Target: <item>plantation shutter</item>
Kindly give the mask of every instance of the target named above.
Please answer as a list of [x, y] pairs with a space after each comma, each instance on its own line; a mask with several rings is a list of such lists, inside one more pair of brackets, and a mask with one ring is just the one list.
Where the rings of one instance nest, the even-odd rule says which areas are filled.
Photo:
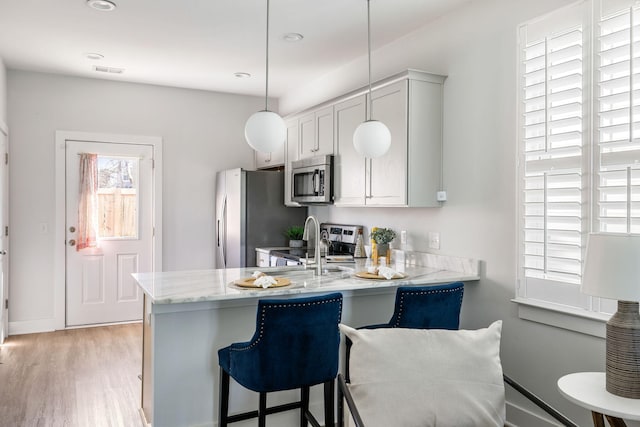
[[584, 106], [583, 82], [583, 25], [576, 25], [570, 28], [533, 38], [527, 27], [523, 34], [526, 39], [522, 54], [522, 117], [520, 162], [522, 185], [521, 207], [523, 224], [520, 249], [523, 253], [522, 268], [528, 295], [535, 294], [535, 287], [555, 286], [555, 282], [579, 284], [581, 275], [583, 223], [582, 218]]
[[618, 11], [605, 11], [606, 15], [601, 17], [598, 27], [596, 66], [597, 97], [596, 108], [597, 113], [594, 155], [595, 179], [594, 199], [598, 202], [595, 211], [596, 222], [594, 229], [605, 232], [640, 233], [640, 11], [640, 7], [630, 2], [630, 6]]
[[615, 301], [580, 294], [582, 260], [588, 231], [640, 234], [640, 3], [636, 0], [592, 0], [569, 6], [520, 26], [519, 161], [519, 218], [518, 297], [595, 312], [610, 313], [615, 311]]

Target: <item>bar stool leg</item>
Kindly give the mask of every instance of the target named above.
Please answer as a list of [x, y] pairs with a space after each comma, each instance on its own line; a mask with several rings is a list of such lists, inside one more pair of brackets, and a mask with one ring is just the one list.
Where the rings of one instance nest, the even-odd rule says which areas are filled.
[[266, 396], [267, 396], [265, 392], [261, 392], [260, 394], [259, 392], [259, 414], [258, 412], [259, 424], [258, 422], [259, 427], [266, 427]]
[[344, 427], [344, 396], [340, 385], [338, 386], [337, 411], [338, 420], [337, 425], [339, 427]]
[[334, 416], [334, 408], [335, 386], [335, 380], [331, 380], [324, 383], [324, 397], [325, 427], [335, 427]]
[[307, 413], [309, 409], [309, 386], [301, 387], [301, 398], [300, 421], [300, 427], [307, 427], [308, 425], [307, 417]]
[[229, 394], [229, 388], [230, 378], [228, 374], [223, 370], [225, 369], [220, 368], [219, 400], [219, 416], [218, 427], [227, 427], [228, 408]]

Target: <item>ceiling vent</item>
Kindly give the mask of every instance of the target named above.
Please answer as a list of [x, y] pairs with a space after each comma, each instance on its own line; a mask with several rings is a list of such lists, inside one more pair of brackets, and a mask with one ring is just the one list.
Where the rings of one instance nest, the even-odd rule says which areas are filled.
[[124, 71], [124, 69], [120, 68], [101, 66], [94, 66], [94, 71], [107, 73], [118, 74], [122, 74]]

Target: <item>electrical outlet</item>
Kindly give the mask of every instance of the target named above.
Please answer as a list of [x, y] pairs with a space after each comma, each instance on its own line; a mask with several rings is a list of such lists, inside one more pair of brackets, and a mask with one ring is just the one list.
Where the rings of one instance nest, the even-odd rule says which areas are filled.
[[447, 201], [447, 195], [446, 191], [438, 191], [436, 196], [437, 200], [437, 201], [442, 202]]
[[402, 230], [400, 234], [400, 241], [401, 245], [406, 245], [407, 243], [407, 234], [406, 230]]
[[432, 249], [440, 249], [440, 233], [436, 232], [429, 232], [428, 235], [428, 240], [429, 248]]

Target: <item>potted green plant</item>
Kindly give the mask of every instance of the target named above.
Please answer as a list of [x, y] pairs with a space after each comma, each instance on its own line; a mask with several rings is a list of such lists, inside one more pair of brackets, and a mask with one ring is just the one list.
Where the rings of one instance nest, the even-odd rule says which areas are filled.
[[304, 227], [295, 225], [288, 227], [285, 231], [285, 235], [289, 240], [289, 247], [303, 247], [303, 243]]
[[375, 226], [372, 230], [370, 235], [372, 240], [374, 240], [377, 246], [377, 252], [378, 256], [384, 256], [388, 258], [389, 243], [396, 237], [396, 233], [392, 229], [388, 228], [375, 228]]

